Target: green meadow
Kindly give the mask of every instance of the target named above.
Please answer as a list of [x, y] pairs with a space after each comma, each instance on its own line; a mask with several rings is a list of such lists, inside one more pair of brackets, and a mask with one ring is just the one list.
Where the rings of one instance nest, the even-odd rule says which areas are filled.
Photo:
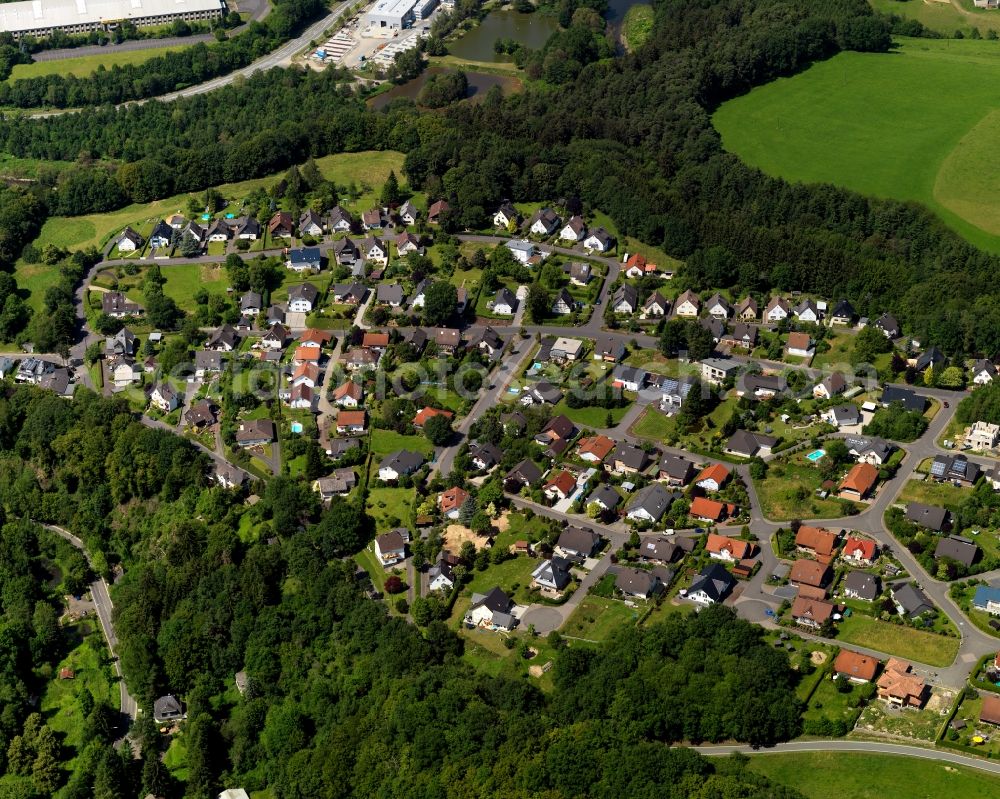
[[1000, 252], [1000, 152], [992, 145], [1000, 131], [1000, 97], [993, 87], [1000, 74], [1000, 42], [984, 40], [932, 40], [903, 38], [894, 52], [886, 54], [842, 53], [795, 76], [771, 82], [721, 106], [713, 120], [726, 148], [769, 174], [798, 182], [831, 182], [869, 195], [922, 202], [968, 240], [986, 249]]

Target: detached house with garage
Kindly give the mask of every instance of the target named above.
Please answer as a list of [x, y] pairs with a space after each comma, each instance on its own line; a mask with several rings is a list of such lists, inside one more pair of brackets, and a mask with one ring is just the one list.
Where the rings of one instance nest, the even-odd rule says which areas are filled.
[[572, 216], [562, 228], [559, 234], [559, 239], [564, 242], [577, 243], [584, 239], [586, 235], [586, 226], [581, 216]]
[[692, 318], [697, 317], [700, 312], [701, 304], [700, 298], [692, 290], [687, 290], [675, 299], [674, 312], [675, 316], [681, 317]]
[[668, 313], [670, 308], [670, 303], [657, 291], [653, 291], [642, 305], [640, 315], [640, 319], [657, 318], [663, 317]]
[[788, 318], [791, 314], [791, 309], [788, 303], [780, 296], [774, 296], [768, 303], [764, 311], [764, 321], [771, 323], [776, 323]]

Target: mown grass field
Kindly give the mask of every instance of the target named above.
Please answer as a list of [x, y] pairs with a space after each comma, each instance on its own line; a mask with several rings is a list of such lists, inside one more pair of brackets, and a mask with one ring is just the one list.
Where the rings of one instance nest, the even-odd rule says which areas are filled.
[[931, 799], [941, 797], [984, 796], [994, 794], [1000, 787], [1000, 778], [976, 770], [931, 760], [878, 754], [824, 752], [820, 753], [797, 753], [767, 754], [751, 757], [748, 767], [784, 785], [795, 788], [810, 799]]
[[13, 82], [17, 80], [58, 75], [84, 77], [91, 75], [102, 65], [109, 70], [115, 66], [137, 65], [170, 52], [185, 49], [177, 46], [141, 50], [119, 51], [109, 46], [106, 51], [95, 55], [15, 65], [7, 82]]
[[921, 0], [869, 0], [869, 4], [879, 12], [893, 14], [908, 19], [915, 19], [930, 29], [951, 37], [958, 29], [968, 36], [974, 27], [983, 34], [990, 29], [1000, 31], [1000, 17], [992, 10], [975, 8], [971, 0], [960, 0], [960, 9], [948, 1], [932, 0], [925, 2]]
[[920, 40], [900, 38], [897, 51], [889, 54], [843, 53], [796, 76], [762, 86], [721, 106], [713, 118], [726, 148], [770, 174], [801, 182], [832, 182], [871, 195], [918, 201], [932, 209], [950, 226], [978, 246], [1000, 252], [1000, 193], [997, 178], [1000, 155], [990, 144], [1000, 130], [1000, 100], [991, 86], [1000, 75], [1000, 46], [985, 40]]
[[839, 642], [865, 647], [933, 666], [947, 666], [953, 662], [960, 646], [958, 639], [890, 623], [855, 613], [839, 622], [837, 638]]

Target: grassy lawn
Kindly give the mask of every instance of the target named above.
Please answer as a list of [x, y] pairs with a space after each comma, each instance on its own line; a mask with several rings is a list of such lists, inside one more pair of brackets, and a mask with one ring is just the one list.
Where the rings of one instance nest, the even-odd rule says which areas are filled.
[[845, 515], [845, 507], [841, 501], [833, 499], [822, 499], [815, 493], [820, 487], [822, 480], [819, 470], [804, 460], [800, 453], [792, 456], [790, 462], [776, 461], [769, 464], [768, 475], [764, 480], [755, 480], [754, 483], [765, 517], [778, 521], [786, 521], [797, 518], [838, 518]]
[[576, 425], [594, 428], [607, 428], [608, 415], [610, 412], [612, 425], [616, 425], [627, 412], [631, 406], [627, 406], [610, 410], [600, 407], [592, 406], [574, 409], [568, 407], [564, 398], [555, 407], [552, 414], [564, 414], [573, 421]]
[[939, 797], [986, 796], [1000, 789], [1000, 778], [977, 770], [924, 759], [875, 754], [822, 752], [818, 753], [798, 753], [766, 754], [751, 757], [748, 767], [780, 783], [796, 789], [810, 799], [935, 799]]
[[974, 25], [983, 34], [990, 29], [1000, 31], [1000, 18], [986, 9], [976, 9], [971, 0], [961, 0], [961, 9], [945, 2], [912, 3], [895, 0], [869, 0], [870, 5], [882, 13], [892, 13], [907, 19], [915, 19], [930, 29], [937, 31], [951, 38], [956, 30], [961, 30], [967, 37]]
[[[86, 620], [65, 629], [65, 633], [80, 641], [55, 668], [53, 677], [46, 686], [41, 699], [41, 709], [49, 726], [66, 737], [65, 743], [79, 750], [87, 743], [83, 736], [84, 716], [79, 697], [84, 689], [90, 690], [96, 702], [106, 701], [118, 709], [121, 695], [113, 684], [112, 668], [106, 660], [108, 655], [101, 632], [94, 621]], [[75, 674], [74, 679], [64, 680], [57, 679], [61, 668], [70, 668]]]
[[849, 365], [849, 358], [854, 344], [854, 335], [849, 332], [841, 332], [829, 336], [825, 340], [830, 346], [829, 350], [816, 354], [811, 362], [814, 368]]
[[825, 718], [835, 721], [843, 721], [850, 730], [860, 714], [860, 709], [853, 706], [858, 700], [860, 688], [852, 684], [849, 692], [841, 693], [832, 679], [824, 675], [815, 690], [803, 715], [804, 720], [814, 720], [818, 721]]
[[896, 501], [903, 502], [917, 502], [935, 506], [946, 507], [952, 510], [956, 510], [972, 492], [971, 488], [956, 487], [949, 483], [939, 483], [931, 481], [908, 480]]
[[953, 662], [960, 644], [957, 638], [952, 638], [882, 621], [856, 613], [838, 623], [837, 641], [864, 647], [933, 666], [947, 666]]
[[472, 570], [471, 579], [463, 593], [485, 593], [498, 586], [507, 593], [512, 595], [521, 587], [527, 586], [531, 581], [531, 574], [539, 564], [539, 560], [522, 555], [505, 561], [501, 564], [491, 565], [484, 571]]
[[168, 748], [163, 758], [163, 763], [174, 778], [182, 781], [187, 779], [188, 773], [186, 758], [186, 745], [182, 736], [175, 735], [171, 740]]
[[368, 511], [376, 523], [376, 529], [380, 532], [384, 532], [397, 526], [408, 526], [412, 504], [416, 491], [412, 488], [379, 487], [370, 489], [367, 502]]
[[675, 434], [676, 426], [674, 419], [651, 407], [648, 407], [631, 428], [631, 432], [639, 437], [662, 441], [666, 438]]
[[95, 55], [16, 65], [8, 79], [9, 83], [17, 80], [57, 75], [83, 77], [91, 75], [102, 65], [109, 70], [116, 66], [137, 65], [170, 52], [185, 49], [181, 47], [167, 47], [126, 51], [117, 51], [109, 46], [105, 52]]
[[374, 553], [372, 544], [367, 547], [363, 550], [355, 555], [355, 562], [363, 568], [369, 575], [375, 588], [379, 591], [383, 590], [385, 581], [387, 574], [384, 568], [379, 562]]
[[28, 293], [26, 300], [27, 304], [35, 311], [41, 310], [46, 289], [58, 283], [60, 279], [58, 267], [41, 264], [26, 264], [20, 261], [16, 268], [15, 277], [19, 291]]
[[[165, 279], [164, 294], [174, 299], [182, 310], [192, 312], [196, 309], [195, 295], [202, 287], [210, 293], [224, 293], [230, 282], [223, 265], [210, 263], [187, 263], [189, 264], [161, 265], [161, 271]], [[127, 277], [120, 284], [128, 287], [125, 292], [129, 298], [141, 303], [147, 301], [141, 288], [145, 270], [138, 275]]]
[[[992, 182], [997, 156], [990, 144], [1000, 129], [1000, 112], [990, 86], [1000, 73], [1000, 50], [990, 41], [898, 39], [898, 51], [890, 54], [843, 53], [792, 78], [777, 80], [723, 105], [713, 118], [727, 148], [770, 174], [799, 182], [832, 182], [869, 195], [922, 202], [937, 212], [948, 225], [977, 245], [993, 251], [1000, 250], [1000, 202]], [[897, 3], [886, 0], [894, 10], [920, 6], [935, 7], [943, 4]]]
[[588, 596], [582, 601], [561, 630], [562, 634], [599, 642], [605, 640], [617, 629], [626, 625], [634, 625], [645, 609], [641, 604], [635, 608], [627, 607], [623, 601], [592, 596]]
[[433, 446], [425, 436], [421, 435], [407, 436], [388, 430], [373, 428], [371, 432], [370, 444], [373, 455], [379, 458], [391, 452], [402, 449], [429, 454], [433, 451]]

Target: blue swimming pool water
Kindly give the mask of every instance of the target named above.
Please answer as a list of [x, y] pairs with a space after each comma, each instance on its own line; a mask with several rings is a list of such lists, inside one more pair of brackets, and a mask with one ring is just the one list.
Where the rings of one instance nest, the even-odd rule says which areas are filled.
[[299, 422], [291, 422], [290, 426], [291, 432], [298, 434], [303, 433], [303, 425]]
[[805, 456], [807, 459], [814, 463], [821, 459], [825, 455], [825, 451], [822, 449], [818, 449], [810, 453]]

